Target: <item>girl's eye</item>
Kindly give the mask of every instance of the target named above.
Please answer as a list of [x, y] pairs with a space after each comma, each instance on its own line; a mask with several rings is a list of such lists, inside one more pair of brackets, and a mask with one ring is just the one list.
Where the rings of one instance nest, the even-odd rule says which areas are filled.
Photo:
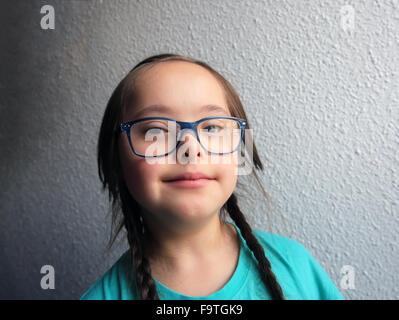
[[209, 125], [207, 126], [203, 129], [207, 131], [205, 132], [212, 133], [216, 133], [220, 131], [221, 129], [222, 131], [222, 127], [215, 125]]
[[167, 124], [160, 121], [157, 121], [152, 120], [148, 121], [145, 121], [141, 123], [138, 124], [138, 127], [140, 134], [145, 134], [143, 135], [149, 134], [154, 135], [163, 134], [168, 132], [168, 126]]
[[158, 127], [153, 127], [145, 129], [145, 134], [149, 134], [147, 133], [154, 134], [159, 134], [167, 132], [167, 129], [162, 128]]

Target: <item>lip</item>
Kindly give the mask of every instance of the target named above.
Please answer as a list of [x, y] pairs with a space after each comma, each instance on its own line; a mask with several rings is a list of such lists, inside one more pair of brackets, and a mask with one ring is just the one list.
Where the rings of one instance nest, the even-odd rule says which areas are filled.
[[207, 176], [207, 175], [200, 172], [188, 172], [163, 180], [169, 185], [170, 185], [178, 187], [183, 187], [192, 188], [201, 187], [207, 185], [210, 181], [214, 180], [214, 179]]

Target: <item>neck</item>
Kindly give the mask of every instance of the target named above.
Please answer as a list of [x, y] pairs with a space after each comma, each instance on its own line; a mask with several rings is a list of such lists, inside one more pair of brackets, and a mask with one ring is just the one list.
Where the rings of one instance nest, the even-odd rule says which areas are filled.
[[231, 245], [232, 230], [229, 225], [224, 222], [220, 221], [219, 214], [214, 214], [210, 220], [189, 228], [189, 230], [177, 230], [165, 224], [161, 225], [153, 223], [146, 223], [146, 230], [144, 244], [149, 260], [153, 263], [160, 263], [174, 269], [185, 268], [196, 265], [200, 261], [209, 260], [217, 256], [226, 249], [226, 246]]

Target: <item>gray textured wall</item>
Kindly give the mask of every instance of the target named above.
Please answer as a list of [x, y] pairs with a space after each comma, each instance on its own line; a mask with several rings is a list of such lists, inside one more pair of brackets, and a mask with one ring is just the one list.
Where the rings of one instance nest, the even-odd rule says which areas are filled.
[[[355, 270], [355, 289], [341, 290], [346, 299], [398, 299], [399, 161], [399, 85], [399, 1], [321, 1], [220, 1], [58, 1], [9, 1], [0, 3], [1, 66], [0, 99], [0, 170], [1, 178], [0, 201], [0, 298], [45, 299], [76, 299], [101, 275], [108, 269], [126, 247], [123, 239], [110, 255], [104, 255], [110, 221], [106, 194], [101, 193], [96, 164], [96, 141], [105, 105], [114, 87], [132, 66], [149, 55], [164, 52], [178, 52], [206, 61], [229, 79], [239, 92], [255, 131], [257, 145], [265, 165], [265, 172], [262, 178], [267, 191], [286, 218], [284, 225], [278, 213], [273, 213], [272, 231], [302, 242], [324, 267], [339, 288], [342, 265], [352, 265]], [[265, 205], [250, 186], [249, 195], [241, 202], [254, 228], [270, 231]], [[42, 30], [40, 8], [46, 4], [54, 5], [55, 13], [55, 30]], [[55, 290], [42, 290], [40, 268], [47, 263], [55, 268]], [[354, 7], [354, 29], [346, 28], [347, 13], [339, 11], [347, 3]]]

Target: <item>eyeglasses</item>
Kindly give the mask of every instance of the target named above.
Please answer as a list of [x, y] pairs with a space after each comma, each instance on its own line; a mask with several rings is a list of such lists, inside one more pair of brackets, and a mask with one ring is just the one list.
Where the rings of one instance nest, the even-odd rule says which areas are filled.
[[243, 140], [246, 124], [246, 120], [234, 117], [220, 116], [204, 118], [194, 122], [184, 122], [169, 118], [163, 117], [149, 117], [126, 122], [120, 124], [121, 131], [126, 133], [131, 148], [134, 154], [138, 156], [148, 158], [163, 157], [174, 151], [179, 145], [185, 132], [190, 130], [194, 131], [197, 140], [203, 149], [209, 153], [222, 155], [231, 153], [237, 150]]

